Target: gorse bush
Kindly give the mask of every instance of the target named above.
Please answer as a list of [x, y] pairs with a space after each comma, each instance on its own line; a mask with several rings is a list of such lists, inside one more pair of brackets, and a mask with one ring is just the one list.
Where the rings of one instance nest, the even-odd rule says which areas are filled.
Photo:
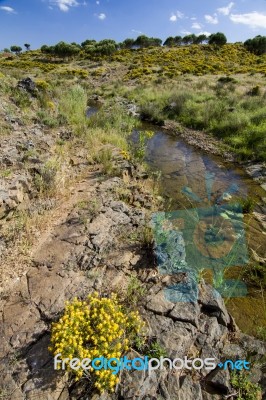
[[52, 324], [51, 345], [49, 349], [54, 355], [61, 354], [61, 360], [65, 359], [69, 359], [66, 363], [67, 370], [74, 373], [76, 381], [87, 376], [93, 384], [100, 392], [109, 391], [114, 391], [115, 387], [119, 382], [119, 378], [109, 369], [96, 370], [92, 368], [87, 372], [81, 368], [72, 371], [68, 362], [74, 358], [82, 359], [87, 358], [92, 359], [102, 357], [119, 359], [129, 348], [144, 327], [144, 324], [137, 312], [127, 312], [119, 303], [115, 294], [112, 294], [110, 298], [101, 298], [96, 292], [88, 296], [87, 300], [81, 301], [76, 298], [70, 303], [66, 303], [64, 314], [57, 322]]

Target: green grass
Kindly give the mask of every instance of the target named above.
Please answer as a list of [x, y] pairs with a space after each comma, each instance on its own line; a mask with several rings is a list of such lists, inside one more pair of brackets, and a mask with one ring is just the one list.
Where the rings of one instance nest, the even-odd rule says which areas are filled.
[[[266, 97], [265, 92], [261, 90], [255, 97], [248, 94], [246, 88], [241, 81], [237, 83], [230, 81], [229, 85], [234, 85], [234, 91], [226, 84], [218, 82], [214, 77], [210, 77], [209, 83], [204, 79], [201, 84], [202, 77], [195, 80], [191, 80], [188, 86], [183, 78], [169, 84], [150, 84], [139, 86], [132, 90], [128, 91], [127, 98], [137, 101], [140, 108], [140, 112], [145, 119], [155, 122], [160, 122], [167, 119], [171, 119], [179, 122], [184, 126], [192, 129], [203, 130], [222, 140], [238, 155], [240, 159], [250, 159], [266, 161]], [[224, 86], [217, 93], [217, 84]]]
[[[136, 123], [117, 101], [117, 96], [124, 97], [139, 104], [141, 117], [159, 125], [166, 119], [177, 121], [186, 127], [205, 131], [222, 140], [242, 160], [250, 159], [266, 161], [266, 95], [265, 91], [266, 59], [265, 55], [259, 56], [250, 53], [240, 44], [229, 44], [220, 48], [204, 45], [183, 46], [171, 49], [161, 48], [151, 48], [134, 51], [122, 50], [109, 57], [100, 57], [98, 67], [93, 60], [83, 58], [82, 53], [77, 60], [69, 62], [50, 60], [44, 60], [40, 51], [28, 52], [9, 60], [0, 57], [0, 65], [3, 71], [0, 77], [0, 91], [5, 95], [9, 95], [15, 105], [28, 112], [35, 108], [38, 113], [37, 120], [49, 128], [54, 128], [61, 125], [69, 125], [77, 136], [87, 137], [87, 144], [98, 143], [110, 143], [123, 149], [127, 148], [126, 140]], [[35, 77], [40, 88], [37, 98], [33, 99], [27, 94], [16, 90], [16, 80], [24, 77], [25, 71]], [[87, 120], [86, 111], [88, 99], [92, 91], [99, 94], [106, 99], [106, 103], [99, 113]], [[97, 67], [101, 73], [90, 75]], [[105, 77], [101, 71], [108, 71]]]

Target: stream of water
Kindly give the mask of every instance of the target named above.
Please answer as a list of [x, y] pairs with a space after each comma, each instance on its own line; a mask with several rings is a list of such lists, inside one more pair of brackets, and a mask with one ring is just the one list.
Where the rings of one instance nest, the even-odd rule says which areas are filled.
[[[234, 201], [242, 201], [252, 198], [256, 205], [254, 211], [264, 213], [262, 198], [266, 195], [264, 190], [239, 167], [226, 162], [220, 157], [214, 156], [191, 146], [178, 138], [171, 136], [162, 130], [154, 129], [155, 134], [147, 143], [146, 160], [150, 167], [160, 173], [160, 179], [161, 195], [169, 200], [169, 211], [174, 211], [205, 208]], [[248, 293], [242, 297], [225, 298], [227, 307], [235, 319], [239, 327], [245, 332], [255, 335], [258, 326], [266, 326], [266, 313], [263, 289], [248, 283], [247, 284]], [[261, 226], [252, 213], [248, 213], [243, 215], [243, 222], [245, 229], [245, 238], [249, 254], [254, 250], [259, 257], [266, 257], [266, 236]], [[243, 281], [243, 271], [250, 267], [237, 265], [229, 267], [226, 272], [227, 278]], [[204, 278], [211, 283], [213, 279], [212, 272], [207, 268], [203, 274]], [[250, 263], [255, 262], [250, 259]]]

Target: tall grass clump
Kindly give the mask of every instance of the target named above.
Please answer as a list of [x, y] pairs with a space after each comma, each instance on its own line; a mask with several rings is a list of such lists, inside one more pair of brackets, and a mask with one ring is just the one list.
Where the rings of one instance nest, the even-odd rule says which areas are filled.
[[86, 131], [87, 123], [86, 111], [87, 105], [87, 94], [84, 88], [80, 85], [74, 85], [73, 87], [61, 93], [59, 104], [59, 113], [62, 117], [66, 119], [69, 124], [73, 126], [76, 134], [82, 134]]
[[104, 145], [111, 145], [121, 150], [128, 151], [128, 138], [131, 134], [134, 128], [139, 126], [139, 121], [128, 114], [126, 110], [119, 104], [115, 104], [114, 102], [110, 101], [100, 108], [98, 112], [89, 118], [87, 122], [86, 144], [88, 151], [88, 158], [90, 162], [99, 162], [99, 149]]

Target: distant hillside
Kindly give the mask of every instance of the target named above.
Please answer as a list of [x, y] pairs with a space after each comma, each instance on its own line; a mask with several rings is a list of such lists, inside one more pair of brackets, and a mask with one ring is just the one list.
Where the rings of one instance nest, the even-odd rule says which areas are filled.
[[163, 77], [174, 78], [183, 74], [191, 74], [199, 76], [207, 74], [220, 74], [259, 73], [266, 74], [266, 55], [256, 55], [246, 50], [243, 44], [227, 44], [221, 47], [213, 45], [194, 45], [174, 47], [154, 47], [135, 49], [127, 49], [119, 50], [110, 55], [88, 54], [82, 49], [77, 56], [67, 57], [60, 57], [43, 53], [39, 50], [35, 51], [29, 51], [15, 56], [11, 54], [3, 53], [0, 56], [0, 69], [6, 69], [15, 68], [22, 69], [26, 72], [41, 71], [49, 73], [59, 72], [61, 74], [71, 74], [86, 78], [90, 75], [95, 76], [105, 75], [107, 66], [117, 68], [122, 67], [120, 78], [124, 80], [147, 79]]

